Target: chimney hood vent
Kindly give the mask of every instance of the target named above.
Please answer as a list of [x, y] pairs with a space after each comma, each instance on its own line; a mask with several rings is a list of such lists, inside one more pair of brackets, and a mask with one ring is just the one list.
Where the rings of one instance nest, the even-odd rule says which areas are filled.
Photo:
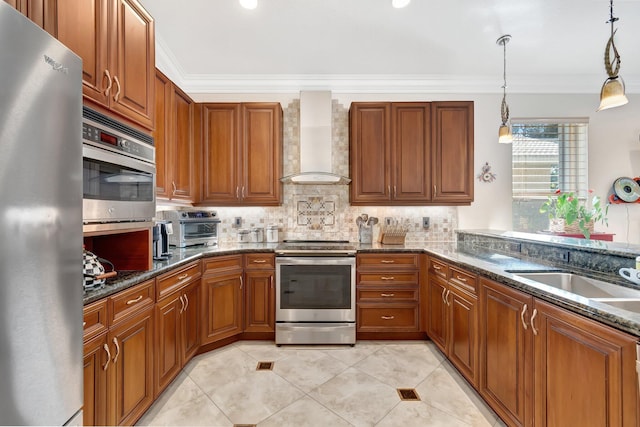
[[321, 184], [349, 184], [352, 179], [332, 173], [332, 116], [331, 91], [301, 91], [300, 96], [300, 172], [280, 178], [283, 183], [320, 185]]

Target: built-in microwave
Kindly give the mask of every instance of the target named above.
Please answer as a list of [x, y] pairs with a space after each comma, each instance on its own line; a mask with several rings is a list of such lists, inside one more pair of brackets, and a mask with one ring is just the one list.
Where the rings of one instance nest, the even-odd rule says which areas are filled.
[[91, 228], [102, 229], [106, 227], [113, 229], [138, 227], [140, 222], [151, 222], [155, 214], [155, 182], [156, 178], [155, 157], [155, 150], [152, 137], [127, 126], [84, 106], [82, 127], [83, 135], [83, 221], [85, 231], [92, 231]]

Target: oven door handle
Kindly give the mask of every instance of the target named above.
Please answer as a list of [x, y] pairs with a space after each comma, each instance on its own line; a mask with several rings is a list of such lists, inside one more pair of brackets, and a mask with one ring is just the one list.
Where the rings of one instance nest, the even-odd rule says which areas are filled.
[[139, 171], [152, 174], [155, 174], [156, 170], [155, 165], [139, 160], [135, 159], [124, 154], [113, 153], [109, 151], [97, 148], [88, 144], [83, 144], [83, 157], [86, 158], [105, 162], [130, 168]]

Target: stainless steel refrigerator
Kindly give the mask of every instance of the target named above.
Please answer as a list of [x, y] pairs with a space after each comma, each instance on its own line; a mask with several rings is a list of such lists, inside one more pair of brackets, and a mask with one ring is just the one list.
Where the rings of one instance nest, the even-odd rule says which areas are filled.
[[81, 149], [82, 63], [78, 56], [4, 2], [0, 0], [0, 425], [62, 425], [66, 423], [80, 423], [83, 398], [82, 319], [82, 153]]

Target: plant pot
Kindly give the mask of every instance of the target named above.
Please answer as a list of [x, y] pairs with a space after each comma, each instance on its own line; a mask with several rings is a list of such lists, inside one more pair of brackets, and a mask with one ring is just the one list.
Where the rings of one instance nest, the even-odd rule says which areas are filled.
[[[549, 221], [549, 231], [557, 233], [578, 234], [584, 234], [580, 228], [578, 219], [571, 224], [566, 224], [565, 219], [563, 218], [551, 218]], [[592, 235], [594, 231], [594, 223], [595, 222], [591, 221], [586, 224], [586, 228]]]
[[554, 232], [561, 233], [565, 232], [565, 222], [564, 218], [550, 218], [549, 221], [549, 231]]

